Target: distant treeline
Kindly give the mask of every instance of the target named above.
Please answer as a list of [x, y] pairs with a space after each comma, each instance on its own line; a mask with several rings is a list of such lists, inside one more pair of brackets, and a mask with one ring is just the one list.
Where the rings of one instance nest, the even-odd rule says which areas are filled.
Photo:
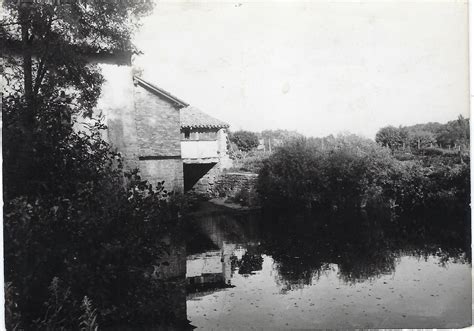
[[[460, 115], [457, 119], [444, 124], [433, 122], [408, 126], [387, 126], [380, 129], [377, 133], [375, 137], [376, 142], [393, 150], [406, 149], [420, 149], [430, 147], [436, 147], [448, 149], [468, 149], [470, 140], [469, 134], [470, 130], [470, 120]], [[275, 130], [264, 130], [261, 132], [254, 132], [243, 130], [236, 131], [229, 134], [230, 141], [236, 149], [246, 152], [258, 147], [267, 150], [278, 147], [287, 141], [305, 137], [301, 133], [291, 130], [277, 129]], [[322, 141], [335, 138], [331, 135], [324, 138], [314, 138]]]
[[401, 127], [387, 126], [380, 129], [377, 133], [375, 138], [376, 142], [393, 150], [404, 149], [420, 149], [430, 147], [437, 147], [449, 149], [453, 148], [460, 149], [469, 149], [470, 133], [469, 119], [460, 115], [457, 119], [444, 124], [434, 122], [423, 124], [418, 124], [410, 126], [399, 126]]
[[296, 131], [278, 129], [276, 130], [265, 130], [261, 132], [254, 132], [242, 130], [229, 133], [230, 149], [232, 151], [240, 151], [247, 152], [256, 148], [267, 151], [271, 151], [272, 147], [274, 148], [289, 140], [305, 137]]

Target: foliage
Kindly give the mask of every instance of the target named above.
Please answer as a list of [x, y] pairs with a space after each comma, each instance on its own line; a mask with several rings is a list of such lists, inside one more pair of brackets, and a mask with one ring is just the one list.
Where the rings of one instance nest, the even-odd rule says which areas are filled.
[[5, 308], [5, 325], [7, 330], [12, 330], [14, 331], [23, 329], [21, 326], [21, 313], [18, 306], [18, 293], [15, 288], [11, 282], [5, 282], [4, 286]]
[[[17, 90], [25, 93], [26, 99], [35, 99], [39, 96], [51, 99], [57, 96], [59, 89], [66, 90], [71, 88], [77, 93], [73, 101], [81, 106], [81, 109], [90, 115], [100, 92], [101, 77], [97, 66], [89, 64], [90, 54], [128, 52], [136, 51], [131, 42], [133, 31], [138, 27], [140, 18], [152, 9], [152, 1], [122, 1], [118, 2], [102, 1], [77, 1], [59, 5], [54, 2], [47, 2], [35, 4], [20, 4], [15, 0], [5, 0], [3, 4], [3, 12], [0, 28], [0, 34], [6, 48], [16, 55], [7, 62], [14, 71], [7, 71], [9, 80], [19, 74], [26, 79], [23, 87], [16, 86]], [[18, 65], [16, 60], [22, 54], [22, 71], [15, 70]], [[20, 81], [14, 78], [13, 83]]]
[[389, 149], [380, 146], [372, 141], [352, 135], [347, 135], [331, 139], [326, 139], [323, 145], [321, 139], [303, 139], [286, 144], [269, 157], [260, 173], [258, 185], [259, 193], [264, 203], [269, 203], [275, 206], [286, 206], [316, 208], [348, 209], [384, 205], [403, 212], [407, 212], [427, 208], [459, 208], [463, 210], [469, 210], [469, 159], [438, 158], [418, 157], [414, 160], [400, 161], [393, 157]]
[[412, 130], [408, 132], [408, 144], [409, 144], [411, 148], [416, 149], [431, 147], [436, 143], [436, 139], [434, 134], [431, 132], [423, 130]]
[[448, 123], [440, 128], [437, 132], [437, 140], [439, 145], [443, 147], [454, 146], [458, 145], [465, 149], [469, 149], [470, 137], [470, 123], [469, 119], [465, 119], [461, 115], [457, 120], [448, 122]]
[[411, 126], [401, 127], [397, 128], [392, 126], [388, 126], [380, 129], [377, 133], [375, 138], [376, 142], [393, 150], [399, 150], [408, 148], [414, 150], [419, 150], [436, 146], [442, 148], [447, 148], [456, 147], [466, 151], [469, 147], [470, 137], [469, 139], [470, 132], [469, 119], [466, 119], [460, 115], [457, 120], [451, 121], [445, 124], [433, 123], [419, 124]]
[[263, 139], [264, 146], [266, 151], [271, 151], [283, 143], [295, 139], [303, 138], [303, 135], [295, 131], [293, 131], [278, 129], [276, 130], [265, 130], [261, 132], [261, 136]]
[[392, 149], [401, 148], [407, 139], [407, 134], [406, 130], [403, 130], [392, 126], [388, 126], [381, 129], [377, 132], [375, 141], [385, 147], [388, 147]]
[[249, 172], [258, 173], [263, 166], [265, 160], [269, 157], [270, 153], [261, 151], [251, 151], [246, 153], [240, 153], [240, 158], [235, 158], [233, 161], [233, 165], [230, 171], [242, 171]]
[[240, 260], [236, 261], [236, 267], [237, 265], [239, 269], [238, 274], [248, 275], [260, 270], [262, 270], [263, 258], [258, 254], [253, 254], [247, 251], [242, 257]]
[[230, 133], [229, 138], [231, 142], [232, 143], [236, 144], [239, 150], [246, 152], [251, 150], [255, 148], [259, 145], [259, 141], [258, 137], [254, 132], [240, 130], [232, 133]]
[[71, 297], [71, 292], [69, 287], [66, 288], [58, 278], [54, 277], [49, 287], [50, 295], [48, 299], [43, 304], [45, 308], [45, 312], [43, 316], [35, 320], [34, 323], [35, 328], [41, 330], [66, 330], [76, 327], [75, 322], [78, 319], [74, 316], [74, 306], [78, 305]]
[[228, 145], [229, 151], [229, 155], [230, 159], [234, 160], [238, 160], [244, 158], [245, 154], [245, 152], [241, 151], [237, 145], [233, 142], [230, 142], [230, 140], [228, 136], [228, 141], [229, 141]]
[[[140, 18], [152, 8], [152, 1], [81, 1], [65, 4], [28, 2], [19, 6], [20, 1], [4, 1], [0, 34], [5, 67], [2, 72], [6, 81], [2, 108], [4, 136], [4, 230], [5, 280], [9, 286], [6, 298], [7, 324], [10, 329], [95, 329], [97, 325], [109, 326], [141, 323], [151, 325], [173, 317], [166, 305], [166, 290], [157, 278], [153, 267], [169, 247], [159, 239], [176, 227], [179, 211], [185, 204], [183, 199], [163, 189], [163, 182], [151, 184], [141, 180], [137, 172], [124, 173], [122, 157], [102, 139], [103, 124], [92, 116], [103, 81], [99, 68], [93, 63], [99, 56], [119, 57], [136, 51], [130, 40]], [[78, 116], [91, 117], [88, 127], [76, 127]]]
[[258, 204], [258, 197], [257, 193], [254, 188], [248, 189], [250, 188], [242, 188], [236, 192], [233, 196], [229, 196], [227, 200], [227, 201], [232, 202], [234, 202], [240, 204], [241, 206], [245, 206], [250, 207], [259, 205]]
[[[124, 176], [121, 156], [102, 140], [101, 133], [104, 126], [96, 120], [84, 131], [74, 130], [74, 123], [64, 119], [63, 115], [72, 113], [70, 104], [58, 100], [44, 101], [36, 116], [37, 125], [33, 133], [32, 158], [35, 169], [27, 182], [14, 171], [18, 161], [15, 145], [23, 140], [18, 121], [19, 109], [24, 106], [24, 99], [15, 95], [4, 98], [3, 116], [5, 133], [4, 162], [4, 228], [5, 280], [13, 285], [12, 303], [6, 303], [10, 307], [17, 307], [17, 313], [12, 314], [10, 325], [36, 329], [77, 329], [81, 313], [80, 301], [85, 295], [94, 302], [97, 310], [97, 323], [102, 326], [135, 324], [139, 322], [150, 325], [173, 317], [166, 307], [166, 289], [153, 275], [153, 266], [168, 247], [159, 240], [176, 225], [179, 210], [183, 205], [183, 199], [163, 189], [163, 182], [151, 184], [141, 180], [135, 171]], [[50, 298], [51, 290], [54, 298], [63, 298], [59, 301]], [[53, 283], [48, 292], [48, 284]]]
[[80, 330], [83, 331], [98, 331], [97, 316], [96, 309], [93, 308], [91, 300], [86, 296], [84, 296], [81, 307], [83, 310], [83, 314], [79, 317], [80, 323]]
[[[49, 110], [49, 121], [57, 120], [62, 113], [62, 121], [71, 121], [76, 116], [84, 116], [91, 117], [101, 90], [103, 79], [98, 66], [94, 63], [100, 56], [119, 57], [137, 51], [131, 42], [133, 32], [139, 24], [139, 18], [151, 11], [153, 1], [76, 1], [67, 3], [6, 0], [2, 4], [2, 12], [0, 26], [0, 39], [2, 43], [3, 73], [6, 83], [2, 91], [5, 95], [15, 97], [22, 104], [17, 107], [14, 122], [20, 138], [15, 144], [15, 151], [11, 151], [15, 166], [9, 168], [17, 174], [9, 173], [19, 180], [17, 188], [24, 188], [23, 194], [27, 193], [28, 183], [35, 181], [34, 174], [36, 170], [34, 159], [35, 150], [33, 145], [38, 137], [35, 131], [39, 128], [46, 130], [38, 117], [46, 118], [39, 112]], [[50, 109], [49, 104], [60, 100], [68, 102], [68, 107]]]

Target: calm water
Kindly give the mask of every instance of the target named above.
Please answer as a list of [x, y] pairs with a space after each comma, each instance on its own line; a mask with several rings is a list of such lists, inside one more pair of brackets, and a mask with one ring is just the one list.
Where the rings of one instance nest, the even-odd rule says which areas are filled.
[[394, 221], [382, 222], [377, 217], [364, 215], [348, 215], [337, 218], [313, 217], [308, 218], [264, 217], [259, 214], [236, 214], [216, 212], [211, 215], [195, 217], [190, 223], [187, 239], [186, 275], [187, 291], [186, 312], [191, 324], [200, 329], [216, 329], [287, 328], [291, 329], [340, 328], [453, 328], [471, 325], [471, 272], [468, 227], [463, 225], [462, 220], [446, 222], [429, 220], [419, 221]]

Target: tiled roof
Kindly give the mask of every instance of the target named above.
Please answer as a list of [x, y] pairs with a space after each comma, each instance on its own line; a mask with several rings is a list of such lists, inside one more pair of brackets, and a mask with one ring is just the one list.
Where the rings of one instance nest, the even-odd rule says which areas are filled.
[[230, 126], [228, 124], [210, 116], [196, 108], [191, 106], [186, 107], [180, 110], [180, 114], [181, 128], [217, 128], [215, 129], [226, 128]]

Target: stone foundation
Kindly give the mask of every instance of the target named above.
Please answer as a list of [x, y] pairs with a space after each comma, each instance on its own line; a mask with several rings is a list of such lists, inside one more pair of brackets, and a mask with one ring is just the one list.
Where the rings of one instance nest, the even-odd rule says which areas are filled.
[[181, 159], [165, 159], [163, 160], [140, 160], [139, 163], [140, 175], [142, 179], [146, 180], [156, 188], [157, 182], [165, 181], [164, 188], [169, 191], [179, 192], [183, 192], [183, 164]]
[[243, 190], [250, 192], [255, 191], [257, 183], [258, 178], [258, 174], [252, 173], [244, 173], [232, 172], [230, 173], [222, 173], [219, 177], [215, 182], [212, 189], [213, 195], [215, 197], [233, 197], [237, 194]]
[[214, 187], [215, 183], [218, 179], [222, 172], [220, 163], [212, 163], [208, 164], [184, 164], [184, 178], [185, 182], [184, 184], [185, 190], [191, 193], [208, 198], [211, 198], [215, 196], [214, 191]]
[[188, 194], [194, 194], [208, 199], [222, 197], [234, 198], [243, 191], [256, 195], [256, 187], [258, 176], [256, 173], [222, 172], [222, 165], [219, 163], [214, 163], [210, 164], [184, 164], [184, 186]]

